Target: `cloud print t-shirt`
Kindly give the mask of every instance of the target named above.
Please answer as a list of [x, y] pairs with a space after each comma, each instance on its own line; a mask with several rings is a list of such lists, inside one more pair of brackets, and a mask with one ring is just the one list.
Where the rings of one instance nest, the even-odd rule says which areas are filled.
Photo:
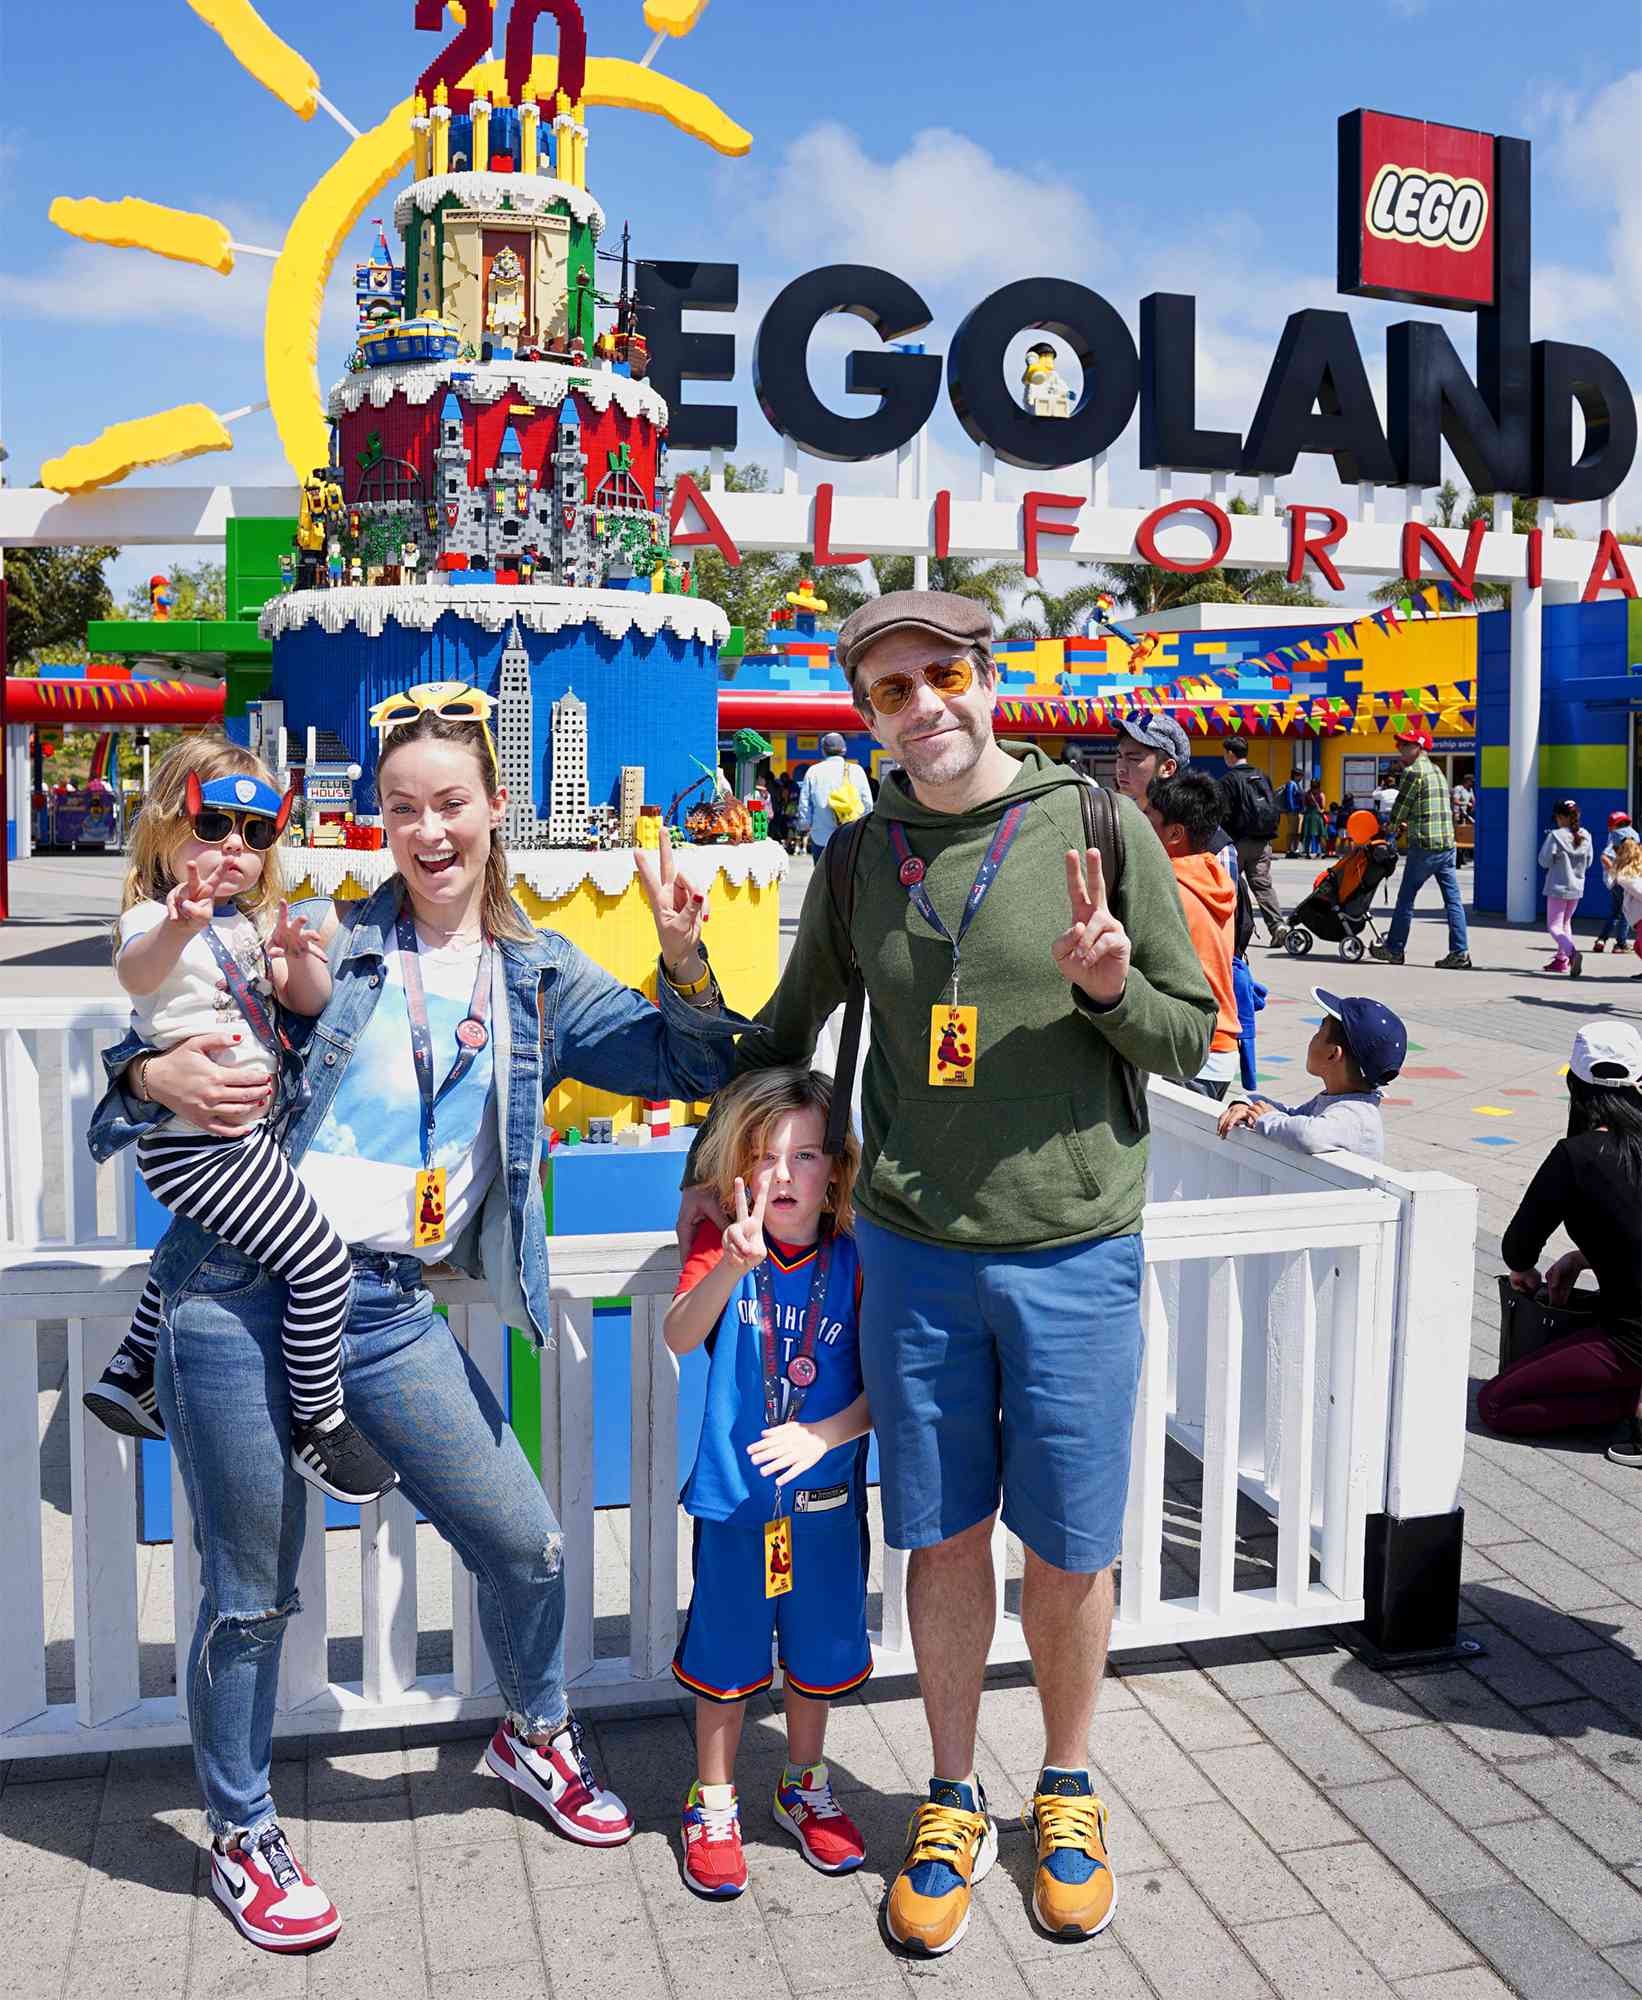
[[[348, 1243], [417, 1256], [429, 1264], [442, 1261], [482, 1202], [500, 1161], [492, 1104], [493, 1044], [480, 1051], [464, 1078], [438, 1105], [433, 1164], [447, 1170], [445, 1240], [413, 1251], [415, 1175], [420, 1168], [420, 1109], [399, 954], [389, 950], [382, 995], [358, 1041], [330, 1109], [299, 1166], [300, 1177], [333, 1225]], [[418, 955], [431, 1032], [434, 1088], [441, 1086], [459, 1051], [455, 1028], [468, 1012], [482, 948], [477, 944], [435, 950], [423, 945]]]

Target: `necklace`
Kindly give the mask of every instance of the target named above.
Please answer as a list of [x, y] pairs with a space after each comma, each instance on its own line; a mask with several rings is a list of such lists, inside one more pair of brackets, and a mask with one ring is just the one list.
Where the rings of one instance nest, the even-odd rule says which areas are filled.
[[449, 930], [418, 917], [414, 920], [419, 931], [426, 934], [433, 949], [440, 950], [481, 942], [482, 937], [482, 924], [476, 924], [469, 928], [465, 923]]

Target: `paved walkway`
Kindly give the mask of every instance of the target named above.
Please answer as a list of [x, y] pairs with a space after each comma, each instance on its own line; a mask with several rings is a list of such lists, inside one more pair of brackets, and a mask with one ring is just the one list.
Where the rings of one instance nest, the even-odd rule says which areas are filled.
[[[1604, 1999], [1642, 1991], [1642, 1475], [1610, 1465], [1588, 1437], [1529, 1447], [1472, 1429], [1466, 1464], [1466, 1623], [1488, 1650], [1473, 1662], [1390, 1678], [1366, 1670], [1322, 1633], [1127, 1658], [1105, 1687], [1090, 1747], [1112, 1814], [1119, 1913], [1103, 1940], [1081, 1951], [1037, 1937], [1026, 1912], [1032, 1848], [1014, 1817], [1040, 1754], [1036, 1694], [1022, 1677], [995, 1677], [982, 1704], [979, 1769], [1004, 1826], [999, 1868], [980, 1891], [970, 1934], [949, 1960], [908, 1966], [882, 1942], [875, 1914], [927, 1770], [927, 1744], [913, 1686], [887, 1683], [839, 1707], [830, 1741], [835, 1782], [868, 1838], [869, 1867], [839, 1882], [813, 1875], [763, 1813], [782, 1747], [768, 1703], [751, 1719], [740, 1768], [753, 1886], [737, 1905], [701, 1905], [679, 1883], [675, 1818], [694, 1765], [683, 1708], [596, 1726], [600, 1759], [641, 1819], [631, 1847], [602, 1854], [568, 1846], [479, 1769], [482, 1737], [435, 1732], [282, 1746], [275, 1782], [284, 1820], [348, 1918], [336, 1946], [306, 1961], [278, 1961], [244, 1947], [205, 1892], [196, 1793], [185, 1758], [161, 1753], [0, 1767], [0, 1964], [18, 1996], [186, 1996], [273, 1991], [374, 2000], [599, 1996], [889, 1996], [938, 1986], [955, 1994], [1306, 2000]], [[1387, 1111], [1392, 1161], [1465, 1174], [1482, 1185], [1485, 1241], [1478, 1265], [1472, 1375], [1494, 1372], [1496, 1234], [1566, 1111], [1559, 1073], [1577, 1021], [1608, 1010], [1642, 1018], [1634, 960], [1592, 959], [1578, 993], [1543, 975], [1543, 939], [1498, 928], [1474, 934], [1475, 975], [1342, 964], [1326, 949], [1305, 964], [1256, 950], [1273, 1002], [1262, 1021], [1262, 1064], [1274, 1092], [1300, 1098], [1311, 984], [1374, 992], [1405, 1012], [1418, 1047]], [[1188, 1560], [1196, 1532], [1187, 1484], [1171, 1487], [1170, 1538]], [[42, 1367], [42, 1431], [63, 1392], [60, 1360]], [[1417, 926], [1411, 958], [1441, 955], [1440, 925]], [[1280, 863], [1280, 892], [1292, 902], [1309, 871]], [[0, 931], [0, 980], [11, 990], [6, 958], [23, 933]]]

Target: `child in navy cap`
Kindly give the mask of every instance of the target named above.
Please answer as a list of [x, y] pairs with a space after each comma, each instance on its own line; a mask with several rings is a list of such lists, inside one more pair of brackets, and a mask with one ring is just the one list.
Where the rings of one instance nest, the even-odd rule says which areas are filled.
[[1381, 1002], [1358, 996], [1342, 998], [1319, 988], [1312, 995], [1325, 1012], [1307, 1049], [1306, 1071], [1321, 1082], [1322, 1090], [1305, 1103], [1291, 1108], [1257, 1096], [1229, 1103], [1218, 1122], [1222, 1139], [1239, 1126], [1249, 1125], [1264, 1136], [1310, 1154], [1342, 1149], [1379, 1162], [1384, 1156], [1383, 1123], [1379, 1107], [1381, 1087], [1397, 1077], [1407, 1052], [1407, 1032], [1401, 1019]]

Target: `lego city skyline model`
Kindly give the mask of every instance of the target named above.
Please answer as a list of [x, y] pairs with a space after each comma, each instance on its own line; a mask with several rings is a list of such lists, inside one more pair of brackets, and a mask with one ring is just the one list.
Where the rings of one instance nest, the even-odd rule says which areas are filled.
[[260, 627], [274, 648], [268, 720], [333, 740], [360, 769], [354, 813], [366, 825], [375, 815], [376, 740], [366, 718], [382, 697], [419, 682], [464, 680], [495, 695], [509, 850], [614, 848], [653, 843], [659, 811], [643, 804], [692, 792], [717, 759], [717, 649], [729, 634], [722, 610], [695, 597], [688, 568], [668, 546], [667, 403], [648, 383], [624, 226], [618, 292], [607, 298], [595, 283], [604, 215], [586, 187], [586, 128], [564, 110], [479, 95], [452, 111], [441, 83], [431, 103], [415, 99], [413, 179], [393, 204], [401, 262], [379, 222], [374, 254], [356, 267], [357, 329], [346, 373], [328, 395], [331, 459], [305, 480], [287, 590], [264, 609]]

